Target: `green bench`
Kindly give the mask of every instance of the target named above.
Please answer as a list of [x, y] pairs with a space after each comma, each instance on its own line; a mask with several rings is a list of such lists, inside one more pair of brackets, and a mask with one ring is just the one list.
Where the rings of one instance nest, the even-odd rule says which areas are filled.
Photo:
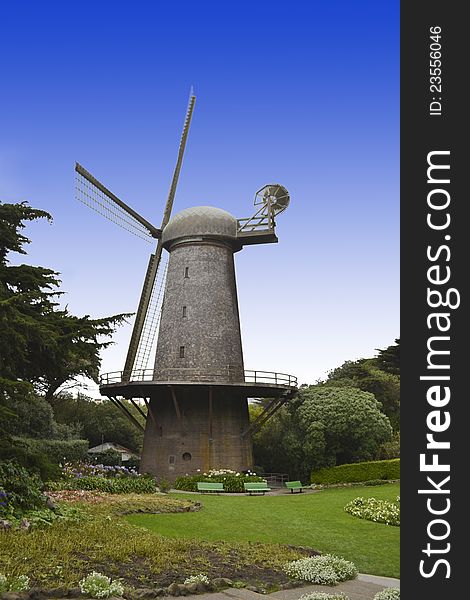
[[197, 482], [197, 490], [202, 493], [207, 492], [223, 492], [224, 490], [223, 483], [207, 482]]
[[286, 486], [293, 494], [295, 490], [296, 491], [302, 492], [304, 488], [304, 487], [300, 481], [288, 481], [284, 483]]
[[255, 494], [263, 494], [264, 496], [265, 492], [267, 492], [271, 491], [271, 488], [267, 487], [267, 486], [266, 482], [246, 482], [248, 483], [244, 483], [244, 486], [245, 492], [249, 493], [250, 495]]

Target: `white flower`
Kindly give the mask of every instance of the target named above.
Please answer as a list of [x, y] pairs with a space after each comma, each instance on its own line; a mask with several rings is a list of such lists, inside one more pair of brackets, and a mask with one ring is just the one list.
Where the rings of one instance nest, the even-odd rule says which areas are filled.
[[400, 600], [400, 589], [398, 588], [387, 588], [383, 590], [380, 590], [382, 591], [376, 593], [373, 600]]
[[87, 594], [95, 598], [107, 598], [111, 596], [122, 596], [124, 589], [122, 584], [118, 581], [113, 581], [108, 577], [98, 572], [94, 571], [93, 572], [80, 581], [79, 584], [82, 593]]
[[368, 498], [358, 497], [348, 503], [344, 508], [344, 510], [354, 516], [365, 519], [389, 525], [400, 526], [400, 506], [386, 500], [378, 500], [374, 498]]
[[327, 554], [318, 556], [308, 557], [287, 563], [284, 568], [285, 572], [292, 577], [319, 584], [330, 585], [336, 585], [338, 582], [353, 579], [357, 576], [357, 569], [353, 563], [337, 556]]
[[206, 575], [202, 574], [197, 574], [185, 579], [184, 582], [185, 585], [195, 583], [203, 583], [208, 584], [211, 582], [210, 581]]
[[4, 592], [23, 592], [28, 590], [30, 586], [30, 580], [26, 575], [22, 575], [14, 577], [8, 577], [1, 573], [0, 574], [0, 594]]

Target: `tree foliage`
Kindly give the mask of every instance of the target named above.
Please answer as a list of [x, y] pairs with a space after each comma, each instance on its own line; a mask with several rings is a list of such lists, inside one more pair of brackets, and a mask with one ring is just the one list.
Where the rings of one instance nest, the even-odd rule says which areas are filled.
[[395, 344], [391, 345], [384, 349], [377, 349], [379, 354], [374, 360], [378, 367], [379, 368], [384, 371], [396, 375], [400, 375], [400, 338], [395, 339]]
[[25, 265], [9, 265], [9, 256], [11, 252], [26, 254], [24, 246], [31, 241], [21, 232], [26, 222], [44, 218], [50, 221], [51, 217], [47, 212], [32, 208], [24, 202], [17, 204], [0, 204], [0, 344], [2, 351], [0, 358], [0, 375], [3, 394], [9, 394], [15, 386], [28, 382], [50, 399], [61, 386], [81, 375], [97, 380], [100, 363], [100, 350], [111, 343], [102, 339], [109, 338], [128, 315], [122, 314], [99, 319], [91, 319], [89, 315], [78, 317], [69, 313], [68, 308], [60, 309], [57, 300], [60, 295], [58, 273], [44, 267]]
[[277, 412], [254, 438], [255, 462], [260, 464], [268, 471], [289, 473], [289, 477], [299, 477], [304, 481], [308, 481], [312, 470], [341, 464], [374, 459], [381, 444], [391, 438], [392, 430], [389, 420], [380, 410], [380, 405], [372, 394], [352, 387], [309, 386], [300, 390], [298, 397]]
[[[56, 421], [60, 424], [74, 424], [80, 428], [82, 437], [88, 440], [90, 447], [98, 445], [104, 441], [118, 443], [138, 453], [141, 449], [143, 441], [143, 434], [129, 420], [110, 400], [96, 401], [81, 394], [75, 397], [68, 393], [63, 393], [54, 397], [51, 401]], [[128, 410], [140, 423], [144, 421], [130, 401], [122, 400]]]
[[382, 411], [388, 416], [395, 431], [400, 429], [400, 401], [399, 338], [394, 345], [390, 346], [383, 350], [378, 350], [379, 354], [375, 358], [360, 359], [356, 361], [347, 361], [337, 368], [331, 371], [323, 385], [338, 387], [356, 387], [364, 391], [372, 393], [381, 404]]
[[373, 359], [361, 359], [355, 362], [347, 361], [341, 366], [329, 373], [328, 379], [323, 384], [324, 386], [343, 387], [355, 387], [363, 391], [372, 393], [376, 399], [380, 404], [381, 409], [389, 418], [395, 431], [399, 429], [400, 401], [400, 381], [399, 376], [379, 369]]

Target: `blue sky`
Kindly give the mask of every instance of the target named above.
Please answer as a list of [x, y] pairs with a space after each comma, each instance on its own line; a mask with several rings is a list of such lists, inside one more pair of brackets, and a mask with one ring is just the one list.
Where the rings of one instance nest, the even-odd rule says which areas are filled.
[[[173, 213], [187, 207], [205, 204], [222, 207], [240, 218], [252, 215], [254, 192], [270, 181], [282, 183], [291, 193], [291, 207], [278, 218], [279, 245], [252, 246], [235, 255], [243, 341], [246, 367], [297, 374], [301, 382], [311, 383], [346, 360], [372, 355], [399, 335], [399, 3], [395, 1], [266, 2], [84, 2], [78, 4], [51, 1], [4, 3], [0, 6], [1, 93], [0, 100], [0, 199], [4, 202], [29, 201], [32, 206], [50, 211], [54, 224], [34, 223], [26, 229], [32, 240], [27, 261], [59, 270], [66, 302], [73, 313], [96, 316], [135, 311], [151, 247], [92, 212], [74, 199], [74, 160], [79, 161], [114, 192], [158, 226], [171, 179], [190, 86], [194, 84], [197, 101]], [[103, 353], [103, 371], [121, 370], [131, 329], [124, 326], [115, 337], [116, 345]]]

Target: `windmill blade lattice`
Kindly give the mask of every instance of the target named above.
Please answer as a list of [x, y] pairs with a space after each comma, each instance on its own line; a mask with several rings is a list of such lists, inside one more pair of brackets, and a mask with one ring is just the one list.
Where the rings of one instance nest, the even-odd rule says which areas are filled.
[[168, 253], [164, 252], [161, 257], [152, 291], [137, 350], [132, 373], [138, 378], [141, 373], [143, 377], [144, 372], [154, 361], [158, 331], [160, 320], [164, 294], [168, 264]]
[[151, 244], [158, 234], [158, 230], [136, 213], [133, 216], [134, 211], [119, 199], [106, 188], [87, 171], [77, 163], [75, 169], [75, 195], [76, 199], [114, 223], [127, 231]]

